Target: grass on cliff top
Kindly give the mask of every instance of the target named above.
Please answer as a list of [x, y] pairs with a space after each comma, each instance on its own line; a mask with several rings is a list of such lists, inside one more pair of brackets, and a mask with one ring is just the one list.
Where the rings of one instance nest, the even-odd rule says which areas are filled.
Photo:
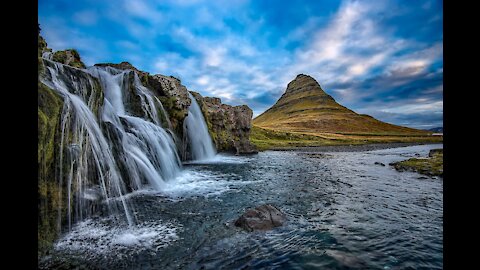
[[443, 176], [443, 149], [435, 149], [430, 152], [430, 156], [427, 158], [411, 158], [403, 161], [397, 162], [390, 164], [399, 171], [414, 171], [423, 174], [431, 176]]
[[443, 142], [443, 137], [427, 135], [423, 136], [418, 135], [408, 136], [404, 134], [400, 135], [387, 135], [374, 133], [364, 134], [349, 134], [327, 133], [309, 133], [287, 132], [263, 128], [253, 125], [251, 130], [250, 139], [253, 144], [255, 144], [260, 151], [272, 149], [287, 148], [313, 146], [340, 145], [353, 145], [379, 143], [439, 143]]

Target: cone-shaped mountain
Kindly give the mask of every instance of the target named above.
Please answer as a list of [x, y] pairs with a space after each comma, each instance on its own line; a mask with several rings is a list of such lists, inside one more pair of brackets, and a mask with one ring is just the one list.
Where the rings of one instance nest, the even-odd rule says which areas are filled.
[[310, 76], [302, 74], [298, 74], [296, 78], [289, 83], [285, 92], [273, 106], [257, 117], [253, 121], [254, 125], [264, 128], [285, 131], [289, 131], [305, 133], [368, 133], [391, 134], [410, 134], [415, 133], [426, 134], [423, 131], [391, 124], [380, 121], [368, 115], [358, 114], [351, 110], [339, 104], [329, 95], [324, 91], [316, 80]]

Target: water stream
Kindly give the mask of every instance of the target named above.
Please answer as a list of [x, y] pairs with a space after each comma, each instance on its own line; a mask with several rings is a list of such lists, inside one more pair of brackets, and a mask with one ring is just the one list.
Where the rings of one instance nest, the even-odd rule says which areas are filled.
[[188, 115], [185, 120], [185, 131], [187, 132], [189, 145], [191, 150], [192, 158], [194, 160], [207, 160], [215, 157], [216, 152], [215, 147], [212, 141], [208, 131], [207, 125], [204, 118], [201, 110], [196, 100], [191, 93], [188, 93], [191, 100], [191, 105], [189, 108]]
[[[430, 149], [443, 147], [441, 145], [423, 145], [362, 152], [298, 152], [269, 151], [246, 157], [220, 155], [214, 160], [184, 164], [184, 170], [175, 181], [168, 182], [162, 191], [145, 190], [131, 193], [125, 198], [136, 205], [138, 223], [129, 229], [111, 223], [108, 218], [90, 219], [74, 227], [72, 232], [58, 241], [54, 252], [41, 264], [45, 267], [93, 266], [103, 269], [332, 269], [443, 269], [443, 179], [426, 177], [412, 172], [397, 172], [388, 163], [420, 155], [427, 156]], [[233, 222], [246, 208], [272, 202], [288, 215], [288, 222], [283, 226], [267, 232], [247, 233], [233, 226]], [[374, 162], [387, 164], [381, 167]]]

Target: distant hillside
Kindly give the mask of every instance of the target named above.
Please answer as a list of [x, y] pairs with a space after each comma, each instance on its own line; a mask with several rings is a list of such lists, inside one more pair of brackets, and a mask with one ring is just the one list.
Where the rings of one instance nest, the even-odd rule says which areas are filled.
[[429, 129], [427, 130], [433, 132], [438, 133], [443, 133], [443, 127], [436, 127], [434, 128]]
[[390, 134], [409, 135], [407, 134], [425, 135], [430, 132], [394, 125], [380, 121], [368, 115], [358, 114], [351, 110], [339, 104], [329, 95], [324, 91], [315, 79], [307, 75], [299, 74], [294, 80], [289, 83], [285, 92], [273, 106], [253, 120], [254, 125], [264, 128], [288, 132], [309, 133], [328, 133], [351, 134], [376, 134], [383, 135]]

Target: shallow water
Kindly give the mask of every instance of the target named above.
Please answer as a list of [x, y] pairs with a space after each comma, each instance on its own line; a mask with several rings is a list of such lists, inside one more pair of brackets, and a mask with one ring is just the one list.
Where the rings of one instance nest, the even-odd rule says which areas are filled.
[[[414, 172], [396, 172], [388, 163], [405, 159], [416, 155], [427, 156], [430, 149], [443, 147], [440, 145], [423, 145], [362, 152], [295, 152], [269, 151], [246, 157], [218, 156], [210, 161], [184, 164], [185, 170], [173, 181], [167, 182], [163, 191], [145, 190], [128, 195], [127, 199], [135, 206], [133, 210], [138, 222], [135, 226], [119, 225], [110, 218], [94, 218], [77, 224], [72, 231], [57, 242], [55, 250], [41, 261], [40, 265], [45, 268], [69, 268], [77, 266], [105, 269], [316, 269], [443, 269], [443, 178], [426, 178]], [[231, 224], [247, 207], [254, 207], [266, 203], [274, 204], [289, 216], [286, 225], [267, 232], [246, 233]], [[379, 161], [387, 166], [375, 165]]]

